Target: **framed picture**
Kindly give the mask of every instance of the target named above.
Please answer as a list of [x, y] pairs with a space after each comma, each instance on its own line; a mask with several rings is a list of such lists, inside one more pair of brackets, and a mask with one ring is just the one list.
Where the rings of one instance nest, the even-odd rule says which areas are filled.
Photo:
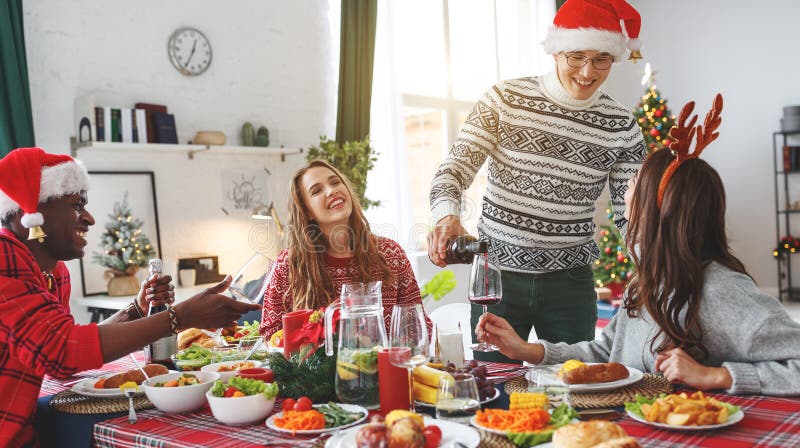
[[81, 282], [84, 296], [90, 296], [106, 294], [108, 282], [104, 273], [109, 269], [93, 261], [93, 255], [104, 251], [101, 241], [107, 225], [114, 218], [114, 207], [116, 203], [121, 203], [126, 197], [131, 217], [142, 221], [141, 231], [149, 240], [156, 253], [155, 257], [161, 257], [160, 235], [154, 176], [153, 171], [110, 172], [106, 171], [89, 171], [90, 178], [87, 209], [95, 219], [95, 225], [90, 227], [86, 237], [88, 243], [85, 249], [85, 256], [80, 260], [81, 272]]

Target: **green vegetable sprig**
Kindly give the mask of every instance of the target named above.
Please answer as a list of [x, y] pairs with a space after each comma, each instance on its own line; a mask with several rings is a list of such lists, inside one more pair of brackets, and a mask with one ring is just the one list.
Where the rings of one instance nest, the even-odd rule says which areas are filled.
[[302, 396], [306, 396], [316, 403], [332, 401], [336, 398], [334, 385], [336, 364], [336, 356], [325, 356], [325, 346], [320, 346], [309, 358], [303, 359], [305, 354], [301, 351], [292, 354], [288, 360], [281, 353], [271, 353], [268, 357], [270, 367], [280, 388], [280, 394], [285, 397], [298, 398]]
[[323, 414], [326, 422], [325, 427], [328, 428], [338, 427], [352, 423], [364, 417], [363, 412], [349, 412], [332, 402], [316, 407], [316, 410]]

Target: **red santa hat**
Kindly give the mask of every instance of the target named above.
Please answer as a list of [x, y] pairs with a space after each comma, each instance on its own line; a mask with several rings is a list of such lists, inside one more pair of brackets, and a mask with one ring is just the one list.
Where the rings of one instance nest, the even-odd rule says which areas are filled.
[[[631, 51], [630, 57], [634, 62], [641, 57], [641, 42], [638, 38], [641, 25], [640, 14], [624, 0], [568, 0], [558, 11], [554, 19], [553, 25], [542, 43], [545, 51], [550, 54], [583, 50], [593, 50], [610, 53], [618, 62], [624, 55], [626, 47]], [[624, 21], [626, 37], [623, 33], [620, 21]]]
[[38, 204], [51, 199], [88, 190], [89, 180], [87, 170], [80, 161], [66, 155], [50, 154], [37, 147], [15, 149], [0, 160], [0, 218], [4, 218], [20, 210], [24, 212], [21, 222], [24, 227], [32, 230], [31, 235], [34, 236], [34, 229], [42, 234], [36, 234], [36, 238], [43, 238], [43, 233], [39, 227], [44, 223], [43, 215], [38, 212]]

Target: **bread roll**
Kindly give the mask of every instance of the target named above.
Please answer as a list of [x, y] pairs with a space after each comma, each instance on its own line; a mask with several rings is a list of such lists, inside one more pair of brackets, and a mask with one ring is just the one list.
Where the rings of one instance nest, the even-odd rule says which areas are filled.
[[627, 436], [624, 430], [618, 425], [612, 422], [596, 420], [574, 423], [560, 428], [555, 431], [552, 440], [554, 448], [589, 448], [603, 442]]
[[190, 328], [180, 332], [177, 336], [177, 350], [183, 350], [189, 347], [195, 343], [202, 345], [202, 342], [210, 339], [210, 337], [203, 333], [201, 329], [195, 328]]
[[169, 370], [164, 366], [160, 364], [151, 364], [144, 365], [143, 369], [147, 374], [148, 377], [152, 377], [160, 375], [169, 373]]
[[632, 437], [629, 436], [625, 437], [613, 439], [596, 445], [592, 448], [639, 448], [640, 446], [637, 441], [637, 440]]
[[623, 365], [615, 362], [601, 364], [587, 365], [578, 367], [566, 372], [561, 375], [563, 380], [567, 384], [584, 384], [599, 383], [615, 381], [629, 377], [629, 372]]

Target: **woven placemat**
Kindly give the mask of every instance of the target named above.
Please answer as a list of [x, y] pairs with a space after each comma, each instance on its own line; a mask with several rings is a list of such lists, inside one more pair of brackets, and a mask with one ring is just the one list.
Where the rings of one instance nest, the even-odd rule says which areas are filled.
[[[570, 399], [574, 407], [583, 408], [595, 408], [623, 406], [625, 402], [630, 401], [638, 394], [650, 398], [658, 395], [662, 393], [671, 393], [673, 390], [673, 386], [667, 379], [660, 375], [645, 373], [642, 380], [632, 385], [610, 391], [581, 393], [570, 393]], [[523, 377], [519, 377], [506, 382], [505, 389], [507, 394], [514, 392], [526, 392], [528, 389], [528, 383], [527, 379]]]
[[[122, 412], [127, 412], [129, 409], [129, 402], [127, 398], [100, 398], [90, 397], [74, 393], [70, 390], [66, 390], [55, 395], [49, 402], [50, 407], [60, 412], [71, 414], [100, 414]], [[138, 411], [155, 408], [155, 406], [144, 395], [140, 395], [133, 398], [134, 404], [134, 408]]]

